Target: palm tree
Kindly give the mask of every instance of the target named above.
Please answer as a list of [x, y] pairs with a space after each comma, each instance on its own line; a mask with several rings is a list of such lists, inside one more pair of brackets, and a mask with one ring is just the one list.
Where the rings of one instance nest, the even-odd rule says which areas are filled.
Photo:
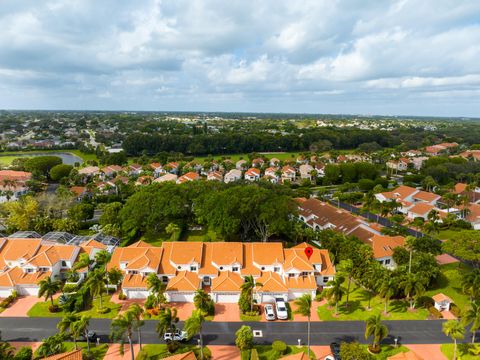
[[151, 291], [155, 296], [157, 301], [157, 305], [161, 304], [161, 303], [165, 302], [164, 292], [166, 288], [166, 286], [158, 277], [155, 273], [150, 273], [147, 277], [146, 281], [147, 283], [147, 290]]
[[165, 229], [166, 234], [170, 234], [170, 240], [175, 240], [177, 237], [177, 233], [180, 232], [181, 229], [180, 228], [177, 224], [173, 223], [169, 223]]
[[385, 278], [384, 278], [380, 284], [379, 291], [379, 295], [385, 300], [385, 304], [384, 311], [386, 315], [388, 312], [388, 305], [389, 301], [394, 294], [397, 286], [396, 279], [389, 276]]
[[253, 311], [253, 294], [256, 286], [257, 287], [262, 287], [263, 285], [262, 283], [256, 282], [252, 275], [250, 275], [245, 277], [245, 281], [241, 286], [242, 291], [246, 291], [250, 293], [251, 307], [251, 311]]
[[75, 349], [76, 351], [77, 349], [77, 339], [79, 335], [80, 335], [79, 330], [76, 326], [76, 324], [80, 319], [80, 318], [77, 314], [73, 313], [67, 313], [57, 325], [58, 330], [59, 329], [60, 333], [64, 333], [65, 334], [69, 329], [69, 334], [72, 338], [74, 343]]
[[52, 308], [54, 306], [53, 297], [61, 288], [61, 282], [57, 280], [52, 281], [52, 277], [47, 277], [39, 282], [39, 288], [38, 297], [46, 296], [45, 297], [45, 301], [47, 301], [49, 297], [50, 299]]
[[73, 334], [82, 334], [82, 332], [85, 338], [86, 338], [87, 344], [88, 353], [90, 353], [90, 342], [88, 334], [90, 317], [85, 315], [82, 315], [79, 320], [74, 323], [72, 331]]
[[414, 246], [416, 239], [415, 237], [411, 236], [407, 236], [405, 240], [405, 247], [408, 251], [409, 249], [409, 261], [408, 272], [410, 275], [411, 271], [412, 261]]
[[420, 280], [418, 276], [413, 274], [409, 273], [403, 280], [400, 284], [400, 287], [404, 289], [404, 293], [410, 303], [410, 309], [414, 309], [414, 302], [413, 304], [414, 297], [422, 294], [426, 290], [423, 284]]
[[462, 320], [464, 325], [466, 326], [470, 324], [471, 324], [471, 326], [470, 330], [472, 334], [472, 344], [475, 343], [475, 335], [476, 331], [480, 328], [480, 301], [476, 301], [471, 303], [471, 307], [466, 311], [463, 314]]
[[462, 291], [470, 296], [470, 302], [471, 300], [480, 298], [480, 269], [475, 269], [472, 271], [465, 275], [462, 279]]
[[194, 335], [199, 334], [200, 342], [200, 359], [203, 360], [204, 356], [203, 355], [203, 343], [202, 326], [205, 319], [203, 310], [198, 309], [193, 311], [192, 310], [192, 314], [185, 322], [184, 330], [187, 331], [189, 338], [193, 337]]
[[134, 303], [134, 304], [130, 305], [130, 306], [127, 311], [132, 313], [134, 319], [133, 322], [133, 328], [138, 331], [137, 332], [140, 349], [142, 349], [142, 343], [141, 328], [145, 323], [142, 318], [142, 317], [144, 313], [144, 309], [139, 305]]
[[196, 309], [201, 310], [204, 314], [205, 315], [209, 315], [208, 312], [209, 311], [212, 300], [208, 294], [202, 289], [198, 289], [195, 294], [194, 299], [194, 304], [196, 308]]
[[133, 312], [128, 311], [123, 314], [119, 314], [116, 318], [112, 320], [111, 327], [111, 338], [114, 340], [120, 340], [121, 346], [121, 351], [123, 354], [123, 347], [125, 335], [127, 337], [129, 344], [130, 348], [131, 360], [134, 360], [134, 355], [132, 337], [134, 326], [135, 317]]
[[106, 250], [102, 249], [95, 254], [94, 258], [97, 265], [105, 267], [108, 262], [109, 262], [111, 258], [111, 254]]
[[366, 321], [365, 339], [367, 339], [373, 335], [372, 348], [377, 348], [383, 339], [388, 336], [388, 329], [386, 325], [382, 324], [381, 317], [380, 313], [379, 315], [374, 315], [368, 318]]
[[7, 342], [0, 342], [0, 358], [3, 359], [14, 359], [15, 352], [15, 348]]
[[353, 274], [354, 268], [353, 261], [350, 259], [346, 259], [348, 260], [344, 260], [340, 261], [338, 268], [340, 274], [344, 275], [348, 280], [347, 288], [346, 293], [346, 299], [345, 306], [348, 308], [349, 297], [351, 282]]
[[465, 329], [462, 325], [458, 320], [449, 320], [443, 324], [443, 330], [444, 334], [452, 338], [454, 342], [454, 347], [453, 360], [456, 360], [457, 342], [458, 339], [463, 339], [465, 334]]
[[337, 276], [332, 280], [331, 280], [326, 284], [327, 286], [324, 290], [324, 295], [330, 303], [331, 300], [335, 303], [335, 313], [337, 316], [338, 312], [338, 304], [341, 300], [344, 294], [344, 290], [342, 286], [344, 279], [342, 276]]
[[73, 265], [72, 269], [77, 270], [84, 268], [88, 269], [87, 270], [87, 276], [89, 272], [90, 265], [93, 264], [93, 260], [90, 259], [89, 254], [85, 253], [81, 253], [83, 254], [80, 254], [79, 258], [75, 264]]
[[105, 280], [103, 272], [100, 268], [89, 274], [87, 281], [85, 285], [86, 286], [90, 289], [92, 296], [96, 296], [100, 298], [99, 299], [100, 305], [99, 310], [104, 308], [103, 307], [102, 296], [105, 291]]
[[295, 300], [296, 309], [293, 313], [299, 314], [303, 316], [307, 316], [308, 320], [307, 331], [307, 342], [308, 354], [308, 358], [310, 358], [310, 324], [311, 316], [312, 298], [310, 294], [304, 294], [299, 298]]
[[167, 331], [168, 332], [174, 333], [176, 328], [176, 323], [180, 320], [177, 316], [177, 308], [170, 308], [166, 307], [159, 315], [159, 321], [156, 330], [160, 337], [164, 335]]

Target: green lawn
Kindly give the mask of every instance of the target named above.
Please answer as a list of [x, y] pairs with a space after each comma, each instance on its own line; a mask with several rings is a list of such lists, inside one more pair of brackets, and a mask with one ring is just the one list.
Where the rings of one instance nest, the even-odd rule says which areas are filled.
[[[472, 344], [458, 344], [457, 351], [457, 359], [466, 360], [475, 360], [480, 358], [480, 344], [470, 345]], [[451, 344], [442, 344], [441, 349], [442, 353], [450, 360], [453, 359], [453, 351], [454, 347], [453, 343]], [[477, 355], [472, 355], [474, 351]]]
[[[108, 350], [108, 344], [101, 344], [97, 347], [95, 343], [90, 343], [90, 352], [93, 357], [94, 360], [102, 360], [105, 356]], [[87, 343], [85, 342], [77, 342], [78, 349], [82, 349], [83, 356], [87, 356], [88, 354], [88, 350]], [[74, 343], [72, 342], [66, 342], [64, 343], [65, 349], [66, 351], [70, 351], [74, 350]]]
[[85, 161], [93, 160], [98, 161], [98, 159], [95, 153], [91, 154], [86, 154], [76, 149], [66, 149], [64, 150], [60, 149], [55, 150], [43, 150], [21, 151], [16, 151], [0, 152], [0, 165], [9, 166], [14, 159], [19, 158], [15, 155], [21, 154], [23, 155], [45, 153], [70, 153], [76, 155], [81, 158]]
[[[400, 346], [396, 348], [394, 346], [390, 345], [382, 345], [381, 348], [381, 352], [378, 354], [374, 355], [375, 360], [376, 359], [383, 360], [387, 360], [389, 356], [390, 357], [396, 354], [403, 352], [407, 352], [410, 350], [404, 346]], [[366, 349], [368, 348], [368, 345], [360, 345]]]
[[[339, 311], [337, 316], [335, 316], [335, 307], [327, 305], [319, 306], [317, 310], [319, 318], [324, 321], [347, 320], [365, 320], [371, 316], [384, 312], [384, 300], [377, 296], [373, 297], [371, 301], [371, 310], [367, 310], [369, 296], [368, 292], [352, 284], [349, 300], [349, 308], [345, 307], [346, 296], [344, 296], [339, 306]], [[429, 313], [426, 309], [417, 309], [413, 311], [408, 310], [408, 303], [403, 300], [393, 300], [389, 302], [388, 315], [383, 315], [384, 319], [393, 320], [421, 320], [426, 319]], [[346, 284], [343, 285], [346, 289]]]
[[262, 315], [256, 315], [252, 316], [248, 315], [240, 314], [240, 320], [243, 321], [248, 322], [252, 322], [261, 321], [261, 319]]
[[[121, 304], [115, 304], [110, 301], [112, 295], [103, 295], [102, 298], [104, 308], [106, 307], [110, 309], [110, 311], [104, 314], [99, 314], [98, 311], [100, 301], [99, 298], [94, 299], [92, 308], [88, 310], [77, 313], [80, 315], [85, 315], [89, 316], [93, 318], [113, 318], [117, 316], [119, 311], [121, 307]], [[63, 317], [65, 313], [62, 311], [54, 313], [50, 313], [48, 309], [50, 305], [50, 301], [45, 302], [39, 302], [34, 305], [28, 312], [28, 317]], [[58, 304], [57, 300], [54, 300], [54, 304]]]
[[439, 293], [443, 293], [451, 298], [460, 309], [464, 309], [469, 303], [469, 297], [461, 293], [461, 282], [465, 274], [471, 271], [471, 269], [462, 263], [453, 263], [444, 265], [440, 266], [441, 274], [434, 287], [428, 290], [424, 295], [431, 296]]
[[[152, 360], [161, 359], [168, 356], [173, 355], [169, 353], [165, 344], [147, 344], [149, 345], [144, 345], [142, 349], [137, 356], [137, 359]], [[185, 353], [189, 351], [194, 351], [198, 359], [199, 357], [200, 349], [195, 345], [188, 344], [184, 344], [173, 354], [178, 354]], [[204, 354], [209, 354], [210, 352], [209, 348], [204, 346]]]
[[[231, 161], [236, 162], [243, 159], [248, 161], [248, 153], [243, 153], [239, 154], [232, 154], [218, 155], [211, 157], [205, 156], [195, 157], [193, 161], [202, 162], [208, 158], [212, 158], [216, 160], [226, 159], [230, 159]], [[271, 153], [263, 153], [266, 158], [270, 159], [274, 157], [282, 161], [289, 160], [295, 160], [301, 152], [273, 152]], [[257, 154], [262, 155], [262, 152]]]
[[[188, 230], [183, 232], [180, 238], [180, 241], [184, 241], [197, 242], [206, 241], [207, 239], [210, 241], [217, 241], [217, 236], [214, 231], [210, 230], [202, 229], [204, 230]], [[140, 239], [154, 246], [161, 246], [164, 241], [170, 241], [170, 235], [165, 233], [161, 234], [155, 234], [147, 233]]]

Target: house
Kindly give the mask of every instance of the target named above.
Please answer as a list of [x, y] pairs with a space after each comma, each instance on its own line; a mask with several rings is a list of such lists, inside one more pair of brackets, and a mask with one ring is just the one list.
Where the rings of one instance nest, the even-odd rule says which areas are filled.
[[405, 158], [401, 158], [397, 160], [391, 160], [386, 163], [387, 168], [397, 171], [406, 171], [408, 168], [408, 164], [410, 163], [409, 159]]
[[175, 162], [169, 162], [169, 163], [165, 165], [165, 170], [172, 174], [176, 174], [177, 176], [179, 169], [179, 163]]
[[[26, 238], [2, 238], [0, 241], [0, 297], [7, 297], [15, 290], [20, 295], [28, 295], [37, 296], [39, 288], [38, 282], [48, 277], [64, 279], [67, 271], [71, 269], [81, 253], [85, 251], [81, 246], [60, 244], [51, 242], [37, 238], [32, 239]], [[90, 244], [90, 255], [92, 259], [95, 253], [91, 248], [99, 248], [94, 244]]]
[[345, 210], [337, 208], [331, 205], [314, 198], [307, 199], [303, 198], [297, 198], [299, 220], [305, 223], [309, 227], [317, 231], [328, 229], [343, 233], [349, 236], [354, 236], [365, 242], [370, 240], [376, 234], [381, 235], [380, 230], [372, 227], [367, 221], [353, 215], [349, 212]]
[[231, 170], [225, 174], [224, 178], [224, 182], [227, 183], [234, 182], [239, 180], [242, 178], [242, 174], [241, 170], [235, 169], [233, 169]]
[[480, 150], [468, 150], [459, 154], [459, 156], [468, 160], [479, 161], [480, 159]]
[[256, 168], [251, 168], [247, 170], [244, 175], [245, 180], [250, 181], [258, 181], [260, 178], [260, 170]]
[[148, 175], [144, 175], [144, 176], [137, 177], [139, 178], [135, 181], [135, 185], [137, 186], [141, 186], [148, 185], [152, 183], [154, 179], [153, 177]]
[[245, 169], [247, 165], [247, 161], [242, 159], [238, 161], [237, 161], [235, 166], [237, 170], [243, 170]]
[[155, 178], [156, 178], [162, 175], [167, 173], [163, 167], [160, 163], [152, 163], [149, 165], [153, 172]]
[[437, 156], [441, 153], [449, 152], [454, 149], [458, 147], [459, 145], [460, 144], [454, 142], [452, 143], [443, 143], [425, 147], [425, 152], [433, 156]]
[[195, 172], [187, 172], [187, 173], [179, 177], [176, 182], [177, 184], [181, 184], [186, 182], [199, 180], [200, 178], [199, 174]]
[[116, 267], [123, 272], [122, 290], [128, 298], [146, 298], [149, 293], [146, 279], [152, 272], [166, 284], [165, 295], [170, 302], [192, 302], [196, 291], [203, 288], [215, 302], [232, 303], [238, 302], [245, 276], [253, 276], [255, 281], [264, 284], [254, 292], [258, 302], [273, 302], [277, 296], [287, 300], [297, 298], [307, 293], [315, 296], [318, 287], [326, 285], [335, 275], [335, 269], [327, 250], [314, 248], [309, 259], [305, 254], [306, 243], [288, 249], [284, 248], [282, 243], [198, 242], [164, 242], [161, 247], [156, 247], [140, 241], [127, 247], [115, 249], [107, 269]]
[[434, 301], [434, 307], [439, 311], [449, 311], [450, 307], [453, 302], [453, 300], [447, 296], [442, 293], [439, 293], [431, 297]]
[[252, 160], [252, 166], [255, 167], [262, 167], [264, 165], [265, 161], [261, 158], [257, 158]]
[[83, 198], [91, 196], [91, 194], [88, 190], [87, 187], [81, 186], [71, 186], [69, 190], [74, 194], [77, 200], [77, 201], [81, 201]]
[[410, 159], [410, 161], [413, 165], [413, 167], [415, 170], [419, 170], [422, 168], [425, 161], [428, 160], [428, 157], [424, 156], [418, 156], [420, 157], [415, 157]]
[[312, 180], [312, 172], [314, 169], [311, 165], [307, 164], [301, 164], [299, 168], [300, 176], [303, 180], [304, 179]]
[[372, 247], [373, 253], [374, 258], [381, 264], [387, 268], [392, 269], [396, 268], [395, 260], [394, 262], [393, 258], [393, 254], [396, 247], [403, 247], [405, 244], [405, 238], [402, 236], [393, 236], [379, 235], [375, 234], [367, 243], [368, 245]]
[[99, 167], [95, 166], [88, 166], [78, 170], [78, 173], [81, 178], [85, 181], [94, 177], [95, 176], [100, 174], [100, 170]]
[[12, 200], [18, 200], [20, 196], [25, 195], [28, 190], [27, 182], [31, 179], [32, 175], [30, 172], [19, 171], [9, 170], [0, 170], [0, 203]]
[[469, 222], [472, 226], [474, 230], [480, 230], [480, 204], [471, 203], [467, 206], [468, 210], [466, 214], [466, 216], [464, 216], [464, 220]]
[[408, 219], [413, 220], [418, 217], [422, 218], [426, 221], [428, 219], [428, 215], [432, 210], [436, 210], [438, 213], [440, 217], [442, 217], [446, 216], [446, 212], [442, 211], [438, 209], [434, 206], [430, 204], [422, 202], [415, 204], [411, 207], [408, 209], [407, 216]]
[[178, 178], [178, 176], [174, 174], [168, 173], [166, 174], [161, 176], [157, 178], [152, 182], [156, 183], [160, 183], [169, 181], [176, 182]]
[[292, 166], [288, 165], [284, 166], [283, 166], [281, 170], [281, 178], [282, 182], [287, 181], [294, 182], [296, 178], [296, 171]]
[[207, 178], [208, 181], [223, 181], [223, 176], [222, 172], [218, 171], [212, 171], [208, 173]]
[[422, 155], [422, 152], [418, 150], [416, 150], [412, 149], [407, 151], [403, 153], [402, 154], [402, 155], [410, 157], [416, 157]]
[[115, 165], [110, 165], [101, 169], [100, 174], [103, 179], [113, 178], [114, 177], [119, 173], [123, 171], [123, 169], [121, 166]]
[[131, 164], [126, 168], [127, 172], [130, 176], [135, 175], [140, 175], [142, 171], [142, 166], [138, 164]]
[[277, 158], [274, 157], [270, 159], [269, 164], [272, 167], [276, 167], [280, 164], [280, 160]]
[[274, 167], [268, 167], [265, 171], [264, 175], [264, 179], [269, 181], [273, 183], [278, 183], [279, 179], [278, 172], [278, 168]]
[[442, 197], [433, 193], [420, 190], [408, 186], [402, 185], [391, 191], [375, 194], [376, 199], [381, 202], [388, 201], [396, 201], [401, 205], [396, 211], [408, 215], [409, 211], [416, 205], [420, 203], [430, 206], [427, 207], [422, 205], [414, 209], [415, 214], [428, 208], [432, 209], [436, 207], [437, 201]]

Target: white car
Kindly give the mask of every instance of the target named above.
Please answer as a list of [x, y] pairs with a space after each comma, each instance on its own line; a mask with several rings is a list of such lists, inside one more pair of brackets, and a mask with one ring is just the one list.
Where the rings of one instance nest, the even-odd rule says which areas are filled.
[[188, 333], [185, 331], [176, 330], [174, 333], [168, 332], [164, 334], [164, 340], [165, 342], [176, 341], [184, 341], [188, 339]]
[[271, 321], [276, 319], [276, 318], [273, 305], [271, 304], [266, 304], [264, 307], [265, 316], [266, 320]]
[[277, 318], [281, 320], [287, 320], [288, 318], [288, 312], [286, 304], [284, 301], [279, 299], [280, 300], [277, 300], [275, 305], [276, 309]]

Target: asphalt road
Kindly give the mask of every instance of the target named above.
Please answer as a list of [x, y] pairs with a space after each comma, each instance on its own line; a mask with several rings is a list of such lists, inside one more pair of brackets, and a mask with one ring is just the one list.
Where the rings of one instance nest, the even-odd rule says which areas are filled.
[[[205, 343], [213, 345], [234, 345], [235, 333], [241, 325], [250, 325], [253, 330], [261, 330], [261, 336], [254, 339], [257, 344], [269, 344], [276, 340], [281, 340], [289, 344], [297, 344], [299, 338], [303, 344], [306, 340], [307, 322], [277, 322], [205, 322], [203, 329]], [[389, 329], [389, 336], [382, 342], [393, 344], [396, 337], [399, 343], [408, 344], [423, 344], [448, 343], [452, 341], [442, 333], [442, 320], [427, 320], [415, 321], [384, 321]], [[57, 332], [56, 325], [59, 319], [53, 318], [6, 318], [0, 318], [1, 339], [5, 341], [39, 341]], [[367, 343], [364, 337], [365, 323], [360, 321], [337, 321], [333, 322], [311, 322], [311, 345], [327, 345], [332, 342], [351, 341], [357, 340], [361, 343]], [[99, 337], [101, 342], [109, 342], [110, 319], [91, 319], [90, 324], [90, 329], [95, 331]], [[147, 320], [142, 328], [142, 343], [161, 343], [155, 329], [157, 321]], [[472, 335], [466, 334], [465, 341], [469, 341]], [[183, 323], [178, 323], [180, 329]]]

